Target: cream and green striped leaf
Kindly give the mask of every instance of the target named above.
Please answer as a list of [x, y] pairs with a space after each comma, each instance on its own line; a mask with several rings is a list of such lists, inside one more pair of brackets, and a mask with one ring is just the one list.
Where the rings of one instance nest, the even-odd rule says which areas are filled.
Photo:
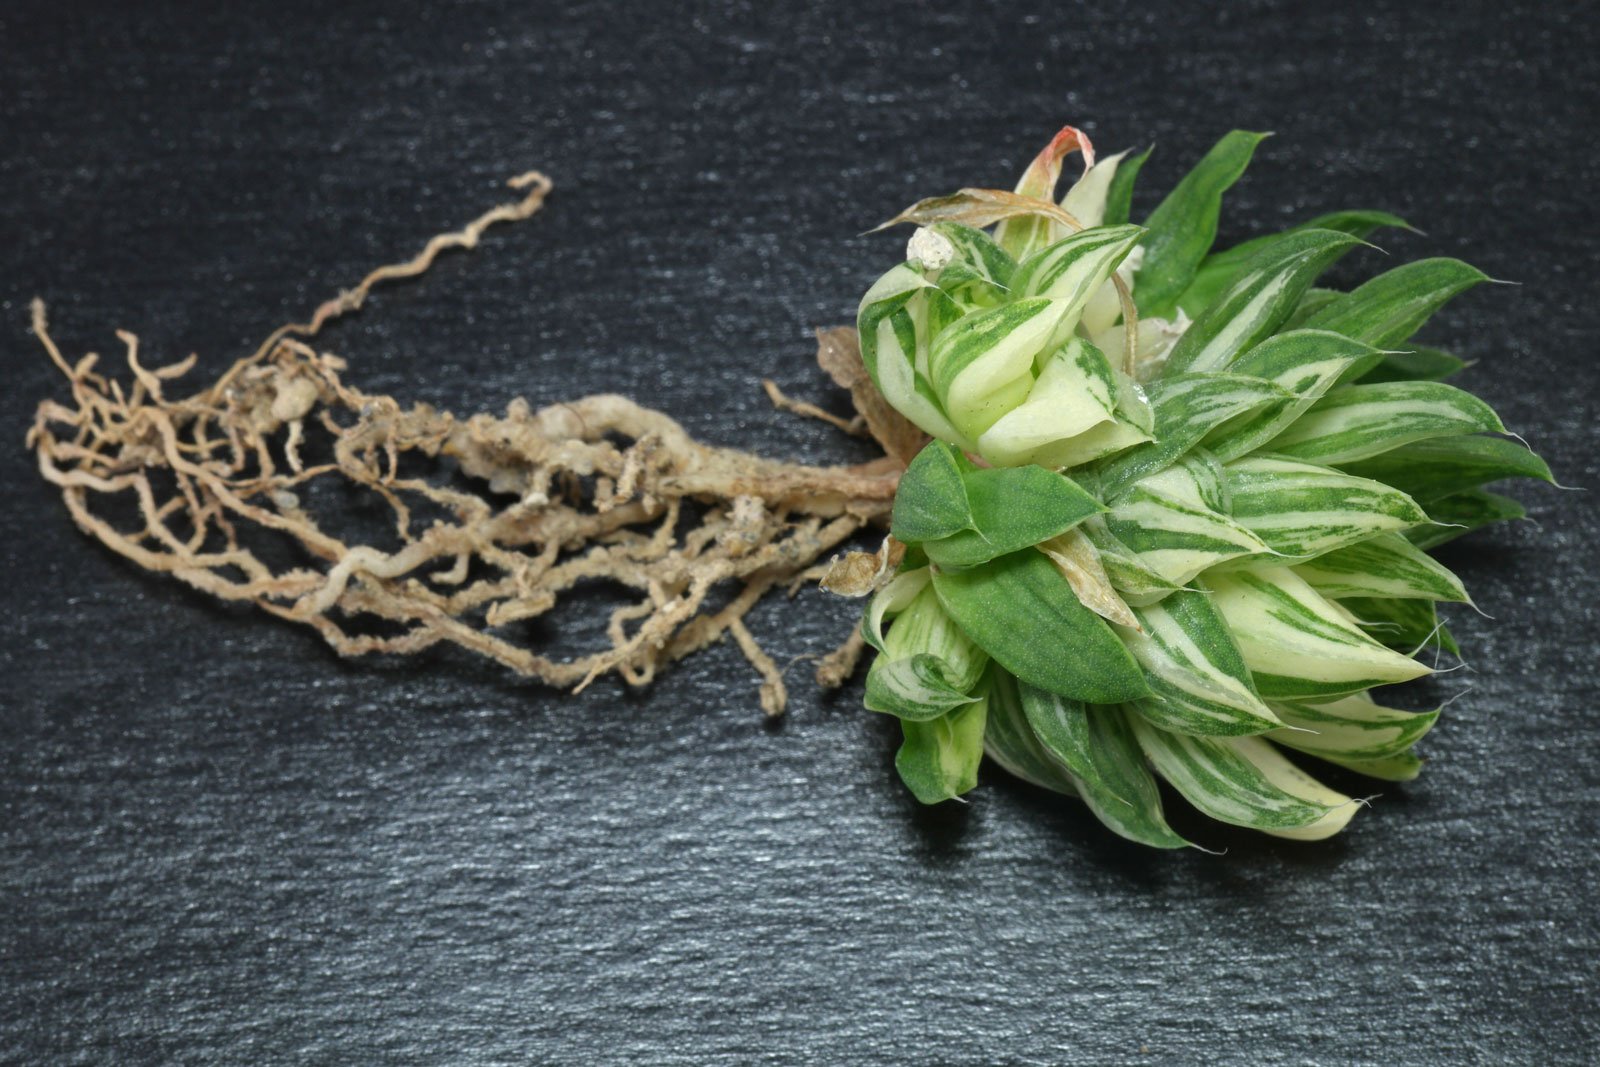
[[1161, 576], [1136, 552], [1111, 533], [1104, 516], [1097, 516], [1088, 520], [1080, 527], [1098, 552], [1112, 586], [1130, 606], [1140, 606], [1156, 602], [1181, 588], [1181, 584], [1173, 582]]
[[1404, 711], [1379, 705], [1366, 694], [1358, 694], [1328, 702], [1274, 702], [1272, 706], [1286, 727], [1266, 735], [1282, 745], [1374, 777], [1398, 781], [1414, 779], [1422, 763], [1410, 750], [1436, 723], [1440, 709], [1423, 712]]
[[1138, 242], [1144, 231], [1138, 226], [1121, 225], [1086, 229], [1047, 246], [1021, 260], [1012, 278], [1011, 285], [1017, 300], [1042, 297], [1060, 301], [1066, 314], [1073, 319], [1094, 292], [1109, 278], [1110, 274]]
[[1293, 765], [1269, 743], [1257, 737], [1202, 737], [1166, 732], [1131, 714], [1130, 719], [1135, 736], [1157, 773], [1199, 810], [1219, 821], [1296, 839], [1315, 840], [1331, 836], [1343, 828], [1355, 813], [1357, 801], [1322, 785]]
[[1275, 401], [1288, 399], [1290, 394], [1276, 383], [1257, 378], [1231, 374], [1198, 374], [1177, 376], [1154, 383], [1149, 392], [1156, 423], [1155, 440], [1133, 448], [1104, 462], [1100, 479], [1109, 500], [1134, 483], [1169, 466], [1201, 442], [1209, 431], [1237, 416]]
[[968, 439], [974, 440], [1005, 413], [1025, 399], [1033, 385], [1033, 362], [1047, 347], [1061, 317], [1061, 306], [1046, 297], [1020, 300], [967, 315], [937, 334], [929, 354], [929, 379], [951, 422]]
[[1447, 568], [1427, 555], [1399, 534], [1385, 533], [1321, 555], [1293, 567], [1294, 572], [1325, 597], [1418, 598], [1466, 603], [1469, 598], [1460, 580]]
[[1198, 502], [1161, 491], [1157, 486], [1140, 483], [1116, 502], [1105, 517], [1107, 529], [1121, 543], [1136, 553], [1141, 564], [1165, 582], [1180, 587], [1212, 566], [1243, 557], [1250, 557], [1273, 551], [1261, 537], [1234, 520]]
[[1241, 277], [1249, 262], [1276, 242], [1295, 234], [1310, 230], [1327, 230], [1341, 232], [1363, 240], [1380, 228], [1412, 229], [1403, 219], [1386, 212], [1367, 210], [1352, 210], [1322, 215], [1282, 232], [1249, 240], [1222, 251], [1212, 253], [1205, 258], [1194, 280], [1179, 299], [1179, 306], [1194, 319], [1215, 303], [1222, 294]]
[[[1306, 327], [1331, 330], [1365, 342], [1379, 349], [1391, 349], [1407, 341], [1434, 313], [1456, 295], [1489, 279], [1484, 273], [1459, 260], [1438, 258], [1418, 261], [1392, 269], [1332, 301], [1304, 321]], [[1371, 370], [1380, 360], [1375, 357], [1357, 364], [1347, 375], [1354, 380]]]
[[907, 264], [887, 272], [864, 296], [858, 315], [858, 335], [863, 363], [885, 399], [918, 427], [937, 439], [963, 441], [934, 395], [925, 370], [933, 337], [961, 318], [961, 309], [950, 297]]
[[1234, 417], [1211, 430], [1203, 442], [1221, 460], [1239, 458], [1267, 444], [1327, 392], [1350, 365], [1374, 352], [1368, 345], [1328, 331], [1298, 330], [1276, 335], [1253, 348], [1229, 367], [1230, 372], [1270, 381], [1285, 390], [1288, 395]]
[[1208, 448], [1196, 447], [1161, 472], [1144, 477], [1136, 484], [1136, 488], [1146, 489], [1194, 506], [1204, 507], [1220, 514], [1229, 514], [1232, 508], [1225, 466]]
[[1227, 623], [1204, 592], [1186, 589], [1168, 596], [1158, 604], [1134, 609], [1140, 628], [1117, 626], [1117, 631], [1143, 669], [1153, 696], [1132, 702], [1132, 706], [1151, 724], [1164, 730], [1188, 734], [1226, 736], [1260, 734], [1281, 724], [1259, 697]]
[[1223, 370], [1276, 330], [1297, 305], [1313, 280], [1339, 257], [1362, 242], [1350, 234], [1329, 230], [1307, 230], [1287, 234], [1273, 241], [1245, 264], [1239, 278], [1198, 315], [1169, 355], [1163, 372], [1166, 376]]
[[1204, 578], [1216, 606], [1228, 623], [1260, 695], [1266, 699], [1331, 697], [1357, 692], [1379, 685], [1403, 682], [1431, 673], [1430, 668], [1375, 641], [1344, 612], [1285, 566], [1256, 565], [1244, 570], [1211, 572]]
[[1000, 667], [991, 666], [986, 689], [988, 705], [984, 741], [985, 753], [1009, 773], [1034, 785], [1067, 795], [1079, 795], [1078, 786], [1064, 764], [1046, 749], [1027, 721], [1019, 696], [1016, 679]]
[[[863, 632], [879, 651], [868, 672], [864, 702], [868, 709], [887, 713], [908, 721], [928, 721], [974, 699], [971, 694], [986, 668], [989, 657], [948, 618], [926, 578], [914, 578], [914, 572], [896, 577], [905, 580], [898, 588], [881, 590], [869, 612], [870, 628]], [[891, 608], [897, 610], [887, 635], [882, 634], [883, 620]]]
[[1086, 340], [1075, 338], [1049, 352], [1027, 397], [1001, 417], [977, 439], [978, 451], [988, 461], [1002, 467], [1033, 463], [1046, 467], [1063, 467], [1074, 461], [1075, 439], [1097, 427], [1115, 422], [1119, 410], [1117, 378], [1104, 353]]
[[1126, 720], [1116, 708], [1085, 705], [1024, 684], [1016, 686], [1017, 698], [1031, 732], [1041, 745], [1069, 771], [1077, 791], [1100, 821], [1123, 837], [1159, 848], [1181, 848], [1189, 843], [1170, 829], [1163, 814], [1158, 787]]
[[1415, 441], [1481, 432], [1502, 433], [1505, 428], [1489, 405], [1467, 392], [1439, 382], [1414, 381], [1344, 386], [1330, 391], [1270, 443], [1272, 452], [1333, 466], [1365, 459]]
[[1414, 655], [1425, 649], [1435, 648], [1459, 656], [1460, 650], [1448, 629], [1438, 620], [1436, 604], [1432, 599], [1401, 598], [1347, 597], [1338, 601], [1339, 606], [1348, 613], [1365, 632], [1375, 640], [1404, 655]]
[[1358, 477], [1318, 465], [1273, 456], [1253, 455], [1226, 465], [1233, 519], [1256, 535], [1273, 551], [1289, 557], [1310, 558], [1388, 531], [1398, 531], [1428, 521], [1426, 513], [1410, 497], [1381, 482]]

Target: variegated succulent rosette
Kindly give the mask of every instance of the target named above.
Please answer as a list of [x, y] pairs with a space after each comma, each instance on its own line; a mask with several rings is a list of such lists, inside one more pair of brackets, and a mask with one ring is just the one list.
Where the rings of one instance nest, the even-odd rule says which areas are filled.
[[[1127, 222], [1135, 178], [1148, 153], [1096, 159], [1088, 138], [1069, 126], [1035, 159], [1014, 191], [971, 189], [916, 204], [893, 221], [918, 223], [904, 262], [881, 277], [861, 301], [858, 324], [863, 360], [885, 398], [933, 439], [906, 470], [893, 505], [892, 536], [907, 546], [903, 561], [872, 596], [862, 628], [876, 655], [866, 679], [866, 707], [899, 717], [905, 735], [895, 765], [918, 800], [932, 804], [972, 790], [982, 756], [1035, 785], [1078, 796], [1111, 831], [1157, 848], [1188, 845], [1164, 819], [1158, 777], [1207, 817], [1284, 837], [1319, 840], [1342, 830], [1361, 804], [1315, 779], [1285, 748], [1383, 780], [1410, 780], [1422, 765], [1412, 749], [1439, 713], [1395, 709], [1371, 691], [1430, 674], [1428, 659], [1459, 650], [1436, 614], [1436, 602], [1469, 602], [1460, 580], [1425, 551], [1486, 523], [1522, 516], [1520, 505], [1481, 486], [1516, 475], [1549, 480], [1550, 472], [1477, 397], [1440, 381], [1464, 365], [1457, 357], [1407, 342], [1438, 308], [1487, 276], [1457, 259], [1427, 259], [1392, 268], [1348, 292], [1316, 287], [1319, 276], [1376, 230], [1406, 223], [1380, 211], [1344, 211], [1213, 252], [1222, 195], [1241, 175], [1263, 135], [1236, 131], [1222, 138], [1139, 226]], [[1054, 199], [1064, 160], [1076, 150], [1085, 169], [1058, 202]]]

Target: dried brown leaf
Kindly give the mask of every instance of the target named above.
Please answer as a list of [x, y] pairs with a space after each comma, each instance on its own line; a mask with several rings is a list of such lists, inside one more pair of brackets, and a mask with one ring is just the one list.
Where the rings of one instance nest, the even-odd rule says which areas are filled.
[[1040, 216], [1058, 222], [1075, 232], [1086, 228], [1077, 218], [1053, 202], [995, 189], [966, 188], [947, 196], [924, 199], [912, 205], [893, 218], [870, 231], [874, 233], [904, 222], [926, 225], [941, 222], [954, 222], [978, 228], [983, 228], [1010, 218]]
[[1131, 609], [1112, 586], [1099, 554], [1086, 535], [1079, 530], [1073, 529], [1038, 546], [1056, 564], [1083, 605], [1111, 622], [1135, 629], [1142, 629]]

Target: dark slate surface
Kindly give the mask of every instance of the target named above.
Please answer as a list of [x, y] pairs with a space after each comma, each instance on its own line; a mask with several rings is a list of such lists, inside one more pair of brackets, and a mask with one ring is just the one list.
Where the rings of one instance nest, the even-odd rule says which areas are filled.
[[[1396, 255], [1458, 254], [1521, 286], [1476, 290], [1439, 318], [1427, 337], [1481, 361], [1465, 376], [1576, 485], [1600, 485], [1596, 467], [1596, 9], [1590, 4], [1278, 5], [978, 11], [973, 5], [811, 5], [803, 12], [637, 4], [295, 5], [138, 5], [56, 0], [0, 10], [0, 326], [4, 592], [0, 671], [0, 1059], [20, 1063], [386, 1062], [1579, 1063], [1594, 1057], [1597, 839], [1596, 514], [1584, 493], [1524, 492], [1538, 523], [1498, 529], [1447, 552], [1489, 614], [1450, 613], [1473, 668], [1435, 683], [1452, 704], [1418, 784], [1392, 789], [1337, 842], [1307, 847], [1183, 824], [1226, 855], [1144, 853], [1108, 837], [1075, 808], [992, 775], [968, 807], [918, 811], [892, 776], [893, 725], [858, 711], [859, 687], [824, 698], [797, 671], [791, 718], [766, 728], [737, 652], [717, 648], [638, 695], [606, 683], [571, 699], [451, 654], [414, 662], [340, 662], [312, 635], [137, 572], [79, 536], [19, 445], [36, 401], [62, 391], [26, 332], [26, 298], [42, 293], [70, 350], [114, 349], [113, 326], [137, 330], [153, 357], [199, 352], [213, 374], [279, 322], [501, 197], [498, 180], [537, 165], [560, 183], [546, 215], [380, 300], [329, 336], [363, 386], [468, 411], [612, 388], [656, 402], [709, 440], [822, 462], [863, 454], [829, 429], [770, 413], [757, 378], [836, 403], [811, 363], [810, 326], [843, 321], [905, 236], [856, 236], [918, 195], [1008, 181], [1058, 123], [1077, 120], [1107, 149], [1157, 140], [1141, 205], [1230, 125], [1280, 131], [1229, 204], [1225, 241], [1334, 206], [1392, 208], [1429, 233], [1382, 238]], [[849, 625], [854, 607], [812, 594], [763, 606], [752, 623], [780, 658], [822, 651]]]

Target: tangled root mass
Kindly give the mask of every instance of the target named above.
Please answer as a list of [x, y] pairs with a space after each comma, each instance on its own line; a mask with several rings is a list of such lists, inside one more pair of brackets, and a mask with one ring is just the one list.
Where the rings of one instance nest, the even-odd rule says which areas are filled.
[[[72, 402], [42, 402], [28, 437], [43, 476], [57, 487], [78, 526], [103, 545], [147, 570], [169, 574], [214, 597], [252, 603], [274, 615], [315, 628], [339, 654], [415, 653], [447, 641], [555, 686], [582, 688], [607, 672], [643, 686], [663, 667], [730, 634], [760, 675], [760, 702], [768, 714], [781, 714], [787, 698], [781, 671], [751, 636], [742, 618], [767, 591], [825, 576], [819, 560], [859, 532], [886, 519], [900, 473], [924, 438], [879, 398], [864, 370], [852, 329], [819, 330], [819, 364], [852, 395], [858, 415], [847, 423], [766, 386], [777, 405], [871, 434], [886, 453], [881, 459], [853, 467], [811, 467], [697, 443], [672, 418], [614, 394], [595, 395], [537, 410], [516, 399], [502, 415], [461, 416], [360, 391], [343, 380], [344, 361], [307, 343], [331, 320], [359, 308], [375, 284], [421, 275], [444, 250], [470, 247], [493, 224], [527, 219], [542, 207], [551, 182], [532, 171], [512, 181], [525, 195], [433, 240], [412, 260], [380, 268], [318, 309], [309, 322], [282, 327], [214, 382], [181, 400], [167, 397], [196, 359], [153, 370], [141, 364], [136, 337], [119, 331], [132, 377], [129, 387], [96, 371], [94, 353], [70, 363], [50, 336], [42, 302], [33, 305], [33, 330], [70, 385]], [[606, 646], [565, 658], [544, 653], [536, 628], [512, 624], [549, 616], [576, 588], [599, 582], [622, 588], [628, 599], [609, 613]], [[337, 513], [360, 497], [381, 503], [389, 537], [352, 537]], [[819, 682], [837, 686], [850, 674], [861, 646], [854, 636], [820, 663]], [[863, 586], [879, 568], [857, 553], [848, 559], [856, 577], [835, 584]]]

